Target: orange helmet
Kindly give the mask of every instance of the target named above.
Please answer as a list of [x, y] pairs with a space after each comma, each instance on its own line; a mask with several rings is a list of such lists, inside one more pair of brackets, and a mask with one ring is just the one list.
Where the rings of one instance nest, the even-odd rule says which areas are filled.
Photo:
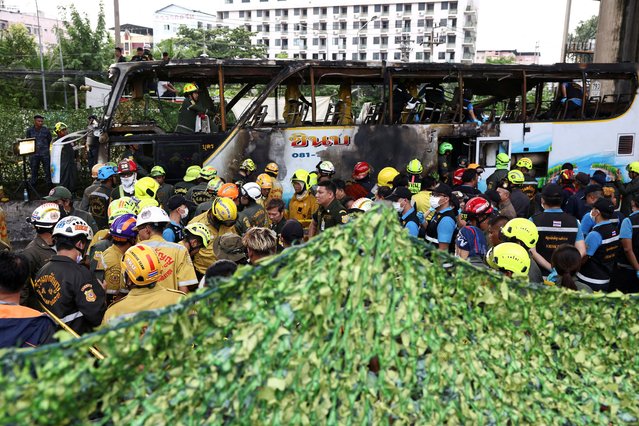
[[222, 197], [229, 198], [235, 200], [239, 197], [239, 191], [238, 186], [233, 183], [224, 183], [218, 190], [218, 197]]

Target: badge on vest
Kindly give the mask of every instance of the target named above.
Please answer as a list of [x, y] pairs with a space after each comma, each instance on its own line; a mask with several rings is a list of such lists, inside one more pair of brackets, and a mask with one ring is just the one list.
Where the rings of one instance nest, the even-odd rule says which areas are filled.
[[558, 227], [558, 228], [562, 226], [562, 222], [560, 221], [553, 221], [552, 226], [554, 227]]

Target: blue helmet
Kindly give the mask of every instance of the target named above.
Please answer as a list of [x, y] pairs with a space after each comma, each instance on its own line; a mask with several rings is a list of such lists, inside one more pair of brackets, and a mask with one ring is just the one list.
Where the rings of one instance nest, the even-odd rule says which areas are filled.
[[105, 180], [112, 176], [116, 175], [117, 173], [117, 168], [115, 167], [106, 165], [106, 166], [101, 167], [98, 171], [98, 176], [97, 176], [99, 180]]
[[112, 238], [118, 241], [124, 241], [136, 238], [138, 233], [135, 229], [137, 223], [136, 220], [136, 216], [132, 214], [123, 214], [115, 219], [110, 226], [109, 232]]

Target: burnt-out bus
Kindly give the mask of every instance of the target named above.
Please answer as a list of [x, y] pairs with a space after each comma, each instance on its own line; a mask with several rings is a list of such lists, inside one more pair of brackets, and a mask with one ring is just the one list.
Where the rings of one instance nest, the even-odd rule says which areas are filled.
[[[331, 61], [198, 59], [194, 60], [120, 63], [111, 67], [112, 92], [94, 140], [100, 147], [100, 160], [116, 160], [124, 145], [137, 144], [153, 162], [166, 168], [168, 181], [179, 181], [190, 164], [215, 166], [223, 178], [232, 178], [243, 159], [252, 158], [260, 171], [270, 161], [278, 163], [286, 197], [291, 195], [290, 177], [298, 169], [312, 170], [322, 159], [334, 162], [338, 176], [348, 178], [356, 161], [368, 161], [375, 171], [390, 165], [401, 171], [412, 158], [421, 159], [427, 172], [436, 172], [439, 143], [449, 142], [454, 146], [453, 158], [463, 155], [485, 167], [489, 174], [499, 152], [506, 152], [514, 160], [525, 155], [533, 160], [536, 177], [542, 181], [553, 176], [564, 162], [572, 162], [581, 171], [600, 169], [612, 174], [638, 157], [634, 150], [639, 111], [634, 101], [637, 90], [637, 64], [560, 64], [549, 66], [488, 65]], [[182, 97], [169, 98], [158, 89], [169, 82], [180, 92], [189, 82], [198, 86], [207, 113], [199, 115], [207, 125], [195, 126], [199, 131], [180, 132], [178, 120]], [[472, 103], [474, 115], [468, 112]]]

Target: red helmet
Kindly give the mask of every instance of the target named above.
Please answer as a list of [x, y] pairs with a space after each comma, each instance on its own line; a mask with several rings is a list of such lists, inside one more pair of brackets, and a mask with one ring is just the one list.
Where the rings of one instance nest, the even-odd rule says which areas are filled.
[[464, 168], [460, 168], [456, 170], [453, 175], [453, 185], [460, 185], [463, 183], [462, 180], [462, 176], [465, 170]]
[[370, 174], [371, 170], [371, 168], [369, 164], [365, 162], [358, 162], [354, 167], [352, 175], [352, 179], [359, 180], [363, 179]]
[[135, 162], [132, 160], [127, 158], [122, 160], [118, 163], [118, 173], [120, 174], [124, 174], [128, 173], [137, 172], [137, 166]]
[[567, 182], [574, 181], [574, 173], [573, 171], [568, 169], [565, 169], [561, 171], [560, 178], [563, 182]]
[[474, 215], [489, 214], [493, 212], [493, 208], [489, 201], [481, 197], [473, 197], [466, 202], [463, 212], [469, 215]]

